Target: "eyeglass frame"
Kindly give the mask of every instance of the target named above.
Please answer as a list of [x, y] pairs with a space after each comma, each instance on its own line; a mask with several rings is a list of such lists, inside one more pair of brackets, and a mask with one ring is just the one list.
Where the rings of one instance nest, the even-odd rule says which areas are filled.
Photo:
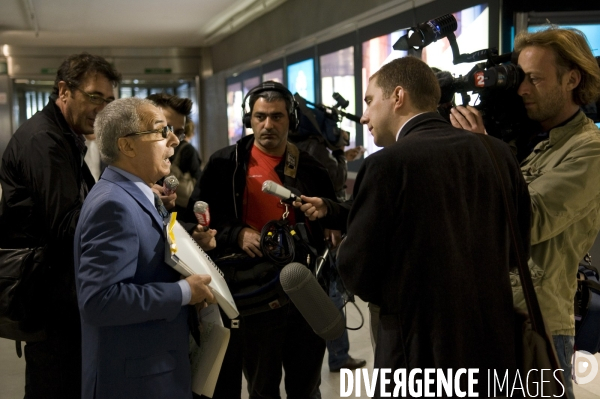
[[136, 135], [140, 135], [156, 133], [160, 133], [163, 139], [167, 139], [169, 133], [173, 133], [178, 139], [181, 142], [185, 137], [185, 133], [181, 133], [180, 135], [175, 135], [174, 131], [174, 127], [170, 125], [167, 125], [163, 127], [164, 128], [145, 131], [129, 133], [121, 137], [128, 137]]
[[90, 102], [95, 105], [99, 105], [108, 104], [114, 101], [114, 99], [106, 99], [101, 96], [94, 94], [90, 94], [76, 86], [71, 87], [87, 95]]

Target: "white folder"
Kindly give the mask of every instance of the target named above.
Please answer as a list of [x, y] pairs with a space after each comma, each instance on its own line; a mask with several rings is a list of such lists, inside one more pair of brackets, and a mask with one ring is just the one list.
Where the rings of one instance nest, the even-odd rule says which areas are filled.
[[187, 232], [176, 220], [176, 214], [175, 212], [171, 214], [170, 222], [165, 226], [168, 245], [165, 250], [165, 262], [175, 269], [185, 277], [195, 274], [206, 274], [211, 276], [211, 281], [209, 287], [215, 296], [219, 305], [230, 319], [234, 319], [240, 315], [221, 271], [208, 255], [204, 252]]

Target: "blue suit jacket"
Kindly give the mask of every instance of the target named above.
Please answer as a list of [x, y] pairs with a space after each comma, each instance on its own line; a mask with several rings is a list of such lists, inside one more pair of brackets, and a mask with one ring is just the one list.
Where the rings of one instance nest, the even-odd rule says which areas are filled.
[[181, 306], [182, 294], [178, 284], [179, 274], [164, 262], [165, 242], [162, 221], [157, 211], [138, 187], [114, 171], [107, 169], [85, 200], [75, 234], [75, 276], [82, 327], [82, 398], [191, 398], [191, 380], [188, 356], [189, 336], [187, 321], [188, 306]]

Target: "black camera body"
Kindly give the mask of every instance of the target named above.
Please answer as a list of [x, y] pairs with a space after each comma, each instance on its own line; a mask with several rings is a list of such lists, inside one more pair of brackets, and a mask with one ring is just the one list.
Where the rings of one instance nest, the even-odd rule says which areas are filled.
[[538, 123], [528, 118], [522, 100], [517, 93], [518, 88], [524, 78], [524, 74], [513, 58], [513, 53], [498, 55], [497, 49], [493, 48], [480, 50], [469, 54], [460, 54], [454, 32], [458, 26], [453, 14], [447, 14], [408, 30], [407, 34], [399, 39], [392, 47], [397, 50], [419, 50], [431, 43], [446, 36], [453, 52], [453, 64], [479, 62], [465, 76], [453, 77], [448, 71], [441, 71], [436, 74], [442, 91], [438, 112], [449, 120], [450, 109], [454, 106], [454, 95], [461, 94], [463, 106], [469, 104], [471, 92], [479, 96], [479, 103], [474, 107], [481, 111], [486, 130], [489, 134], [508, 142], [513, 141], [517, 147], [517, 157], [521, 159], [527, 156], [530, 139], [541, 130]]
[[[453, 14], [447, 14], [409, 29], [407, 34], [400, 38], [392, 47], [397, 50], [419, 50], [431, 43], [445, 37], [449, 40], [453, 55], [453, 64], [483, 61], [477, 64], [464, 76], [454, 77], [447, 71], [436, 72], [442, 93], [438, 112], [449, 120], [450, 109], [455, 106], [454, 99], [455, 94], [460, 94], [462, 98], [462, 105], [467, 105], [470, 100], [469, 92], [479, 95], [479, 103], [474, 107], [481, 111], [486, 130], [489, 134], [515, 145], [519, 161], [526, 157], [531, 149], [533, 137], [542, 131], [539, 123], [528, 118], [522, 99], [517, 92], [525, 74], [517, 64], [516, 53], [498, 55], [497, 49], [493, 48], [480, 50], [470, 54], [460, 54], [454, 32], [458, 28]], [[582, 107], [587, 116], [596, 122], [600, 122], [600, 98], [596, 103], [588, 104]], [[600, 57], [595, 58], [600, 66]]]
[[438, 108], [438, 112], [449, 120], [449, 112], [451, 107], [455, 105], [453, 99], [455, 94], [460, 94], [462, 98], [462, 104], [467, 105], [470, 100], [469, 92], [479, 95], [479, 103], [474, 107], [481, 111], [486, 131], [491, 135], [508, 142], [513, 141], [517, 148], [517, 159], [523, 159], [529, 151], [528, 144], [532, 136], [540, 132], [541, 128], [538, 123], [529, 119], [521, 98], [517, 93], [518, 88], [524, 78], [524, 73], [520, 67], [511, 61], [512, 53], [499, 56], [494, 55], [495, 49], [487, 49], [479, 53], [488, 54], [489, 58], [486, 62], [477, 64], [464, 76], [454, 78], [447, 72], [436, 73], [442, 92], [442, 99]]

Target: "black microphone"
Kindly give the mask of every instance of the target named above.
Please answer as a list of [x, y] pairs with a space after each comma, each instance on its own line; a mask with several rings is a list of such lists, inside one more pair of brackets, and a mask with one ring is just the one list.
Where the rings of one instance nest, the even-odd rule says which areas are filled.
[[298, 196], [293, 193], [288, 189], [270, 180], [266, 180], [262, 186], [262, 192], [273, 195], [278, 197], [284, 202], [290, 204], [296, 201], [301, 201], [299, 196]]
[[446, 37], [457, 29], [457, 22], [455, 18], [452, 14], [447, 14], [424, 23], [418, 24], [417, 27], [410, 28], [408, 33], [400, 38], [393, 46], [394, 50], [408, 51], [411, 48], [420, 50], [433, 42]]
[[343, 314], [337, 308], [319, 284], [309, 269], [305, 266], [299, 263], [290, 263], [281, 270], [280, 277], [281, 285], [288, 296], [317, 335], [326, 340], [333, 340], [339, 338], [345, 330], [346, 323]]

